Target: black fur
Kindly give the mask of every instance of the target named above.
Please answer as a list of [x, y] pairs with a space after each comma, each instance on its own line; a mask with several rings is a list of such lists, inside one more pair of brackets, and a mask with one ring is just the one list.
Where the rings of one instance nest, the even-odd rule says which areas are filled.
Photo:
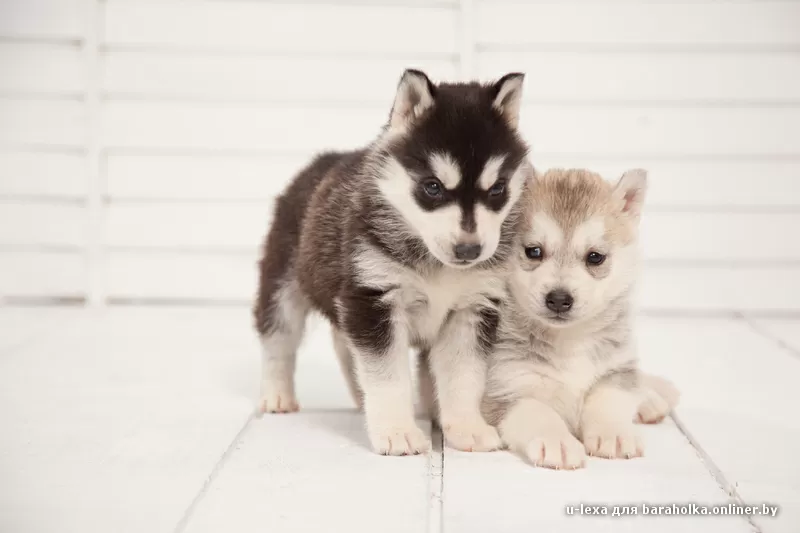
[[484, 355], [489, 355], [497, 339], [497, 332], [500, 319], [499, 311], [494, 308], [481, 308], [478, 313], [479, 319], [477, 331], [477, 335], [478, 345]]
[[[513, 173], [525, 159], [528, 149], [507, 117], [492, 105], [499, 88], [496, 84], [482, 85], [477, 83], [432, 85], [428, 79], [428, 88], [435, 103], [412, 123], [408, 131], [387, 141], [377, 140], [362, 150], [321, 154], [296, 176], [293, 182], [277, 200], [273, 223], [265, 242], [260, 268], [259, 289], [254, 308], [256, 330], [263, 335], [282, 329], [281, 290], [293, 286], [307, 306], [321, 313], [362, 351], [373, 356], [384, 354], [392, 342], [392, 302], [385, 297], [398, 287], [365, 285], [355, 268], [356, 258], [365, 247], [408, 269], [427, 273], [448, 269], [432, 255], [423, 241], [379, 191], [377, 169], [391, 157], [407, 169], [412, 179], [409, 191], [424, 209], [432, 210], [456, 202], [463, 213], [462, 226], [466, 231], [475, 231], [474, 207], [479, 203], [497, 212], [509, 202], [508, 187], [496, 196], [479, 187], [478, 180], [488, 159], [493, 156], [505, 156], [497, 181], [508, 183]], [[447, 153], [460, 165], [461, 179], [458, 187], [437, 200], [421, 191], [422, 182], [434, 174], [428, 162], [432, 153]], [[491, 269], [501, 264], [512, 254], [512, 239], [520, 218], [515, 206], [503, 224], [498, 247], [493, 257], [470, 268]], [[498, 319], [497, 310], [476, 308], [478, 329], [476, 337], [481, 351], [487, 353], [495, 340]], [[411, 331], [411, 339], [421, 348], [430, 340], [415, 338]]]

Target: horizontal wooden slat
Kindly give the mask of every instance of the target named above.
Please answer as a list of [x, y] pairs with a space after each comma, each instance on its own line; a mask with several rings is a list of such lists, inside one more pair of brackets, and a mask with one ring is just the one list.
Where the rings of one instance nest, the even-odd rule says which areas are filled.
[[422, 68], [434, 79], [452, 79], [455, 75], [455, 63], [449, 61], [402, 59], [363, 60], [342, 58], [335, 61], [305, 57], [235, 56], [168, 54], [158, 54], [130, 51], [110, 51], [103, 58], [103, 90], [111, 95], [183, 98], [268, 100], [331, 102], [374, 103], [390, 107], [400, 75], [406, 67]]
[[[620, 108], [528, 105], [523, 108], [521, 128], [535, 152], [611, 155], [695, 155], [800, 154], [800, 108], [710, 108], [698, 109], [654, 107]], [[105, 107], [104, 120], [105, 142], [111, 147], [144, 148], [172, 148], [218, 150], [309, 151], [332, 148], [356, 148], [375, 138], [386, 119], [389, 107], [330, 108], [326, 107], [231, 105], [213, 104], [160, 104], [140, 102], [108, 102]]]
[[67, 45], [0, 43], [0, 94], [5, 93], [17, 94], [26, 93], [54, 95], [79, 95], [84, 88], [83, 75], [79, 47]]
[[75, 39], [81, 37], [84, 15], [83, 2], [79, 0], [3, 0], [0, 6], [0, 37], [46, 39]]
[[[800, 269], [789, 267], [774, 268], [764, 267], [671, 267], [648, 266], [644, 272], [637, 298], [638, 304], [647, 309], [671, 309], [701, 311], [716, 311], [730, 309], [753, 310], [793, 310], [800, 295]], [[108, 259], [108, 285], [110, 298], [178, 299], [251, 301], [256, 290], [257, 276], [256, 256], [239, 256], [235, 255], [110, 252]]]
[[216, 205], [212, 204], [186, 205], [159, 204], [155, 205], [111, 205], [107, 208], [106, 223], [106, 241], [109, 246], [128, 247], [237, 250], [256, 252], [269, 226], [273, 202], [264, 202], [263, 206]]
[[533, 51], [525, 53], [493, 52], [478, 53], [477, 59], [479, 76], [483, 79], [490, 79], [512, 71], [527, 72], [524, 95], [527, 100], [576, 101], [585, 102], [611, 101], [625, 104], [647, 101], [670, 102], [756, 102], [797, 101], [800, 97], [800, 56], [792, 54], [745, 54], [705, 53], [701, 54], [667, 53], [652, 54], [632, 52], [626, 53], [599, 53]]
[[37, 202], [3, 201], [0, 205], [0, 245], [29, 246], [53, 246], [80, 247], [86, 243], [86, 212], [81, 206], [50, 204]]
[[498, 5], [485, 0], [477, 5], [477, 38], [480, 43], [501, 44], [544, 44], [562, 46], [573, 44], [637, 45], [645, 44], [674, 45], [684, 48], [694, 45], [800, 45], [800, 34], [797, 30], [797, 22], [800, 18], [800, 5], [796, 2], [701, 2], [643, 4], [626, 2], [558, 3], [511, 3]]
[[388, 115], [389, 107], [369, 109], [360, 108], [342, 109], [289, 106], [271, 107], [239, 105], [159, 104], [136, 102], [111, 102], [106, 104], [103, 117], [106, 136], [104, 140], [109, 147], [144, 147], [222, 150], [306, 151], [327, 148], [354, 148], [367, 143], [378, 134]]
[[726, 108], [634, 107], [627, 108], [568, 106], [529, 106], [522, 109], [521, 128], [524, 136], [532, 144], [533, 152], [636, 156], [640, 155], [677, 156], [719, 154], [740, 156], [758, 154], [798, 155], [800, 151], [800, 107], [782, 108]]
[[0, 144], [24, 144], [79, 147], [83, 142], [85, 134], [85, 111], [81, 102], [65, 101], [39, 101], [19, 99], [0, 99]]
[[645, 269], [636, 300], [645, 308], [664, 310], [719, 311], [733, 310], [754, 311], [788, 311], [797, 309], [797, 302], [800, 297], [800, 268], [792, 267], [753, 267], [744, 268], [700, 267], [652, 267]]
[[0, 152], [0, 196], [25, 196], [79, 198], [85, 197], [87, 189], [86, 162], [80, 155], [74, 155], [31, 151], [29, 152]]
[[155, 253], [151, 254], [112, 252], [107, 255], [106, 275], [109, 298], [181, 299], [206, 300], [229, 300], [250, 301], [255, 294], [257, 275], [257, 265], [255, 257], [229, 256], [210, 254], [187, 254]]
[[[800, 214], [682, 213], [645, 213], [641, 239], [645, 258], [652, 261], [662, 260], [735, 262], [772, 261], [800, 261], [800, 240], [786, 238], [786, 232], [800, 227]], [[124, 247], [165, 248], [253, 252], [258, 249], [269, 226], [273, 202], [264, 201], [263, 205], [251, 204], [175, 204], [163, 203], [147, 205], [110, 205], [106, 213], [107, 241], [109, 246]]]
[[77, 253], [42, 252], [0, 251], [0, 297], [79, 297], [85, 295], [86, 277], [85, 257]]
[[554, 167], [571, 168], [589, 168], [614, 183], [628, 168], [645, 168], [648, 172], [647, 205], [662, 209], [697, 209], [705, 207], [712, 209], [767, 209], [771, 206], [790, 207], [800, 206], [800, 161], [758, 160], [651, 160], [632, 156], [606, 160], [600, 158], [565, 156], [549, 154], [533, 155], [532, 160], [540, 172]]
[[764, 261], [800, 261], [800, 239], [787, 238], [787, 232], [793, 232], [800, 227], [800, 214], [767, 214], [645, 213], [642, 223], [641, 243], [645, 257], [651, 260], [672, 259], [730, 262], [743, 261], [753, 262]]
[[138, 199], [237, 200], [253, 201], [271, 199], [281, 192], [292, 178], [309, 160], [306, 156], [288, 157], [270, 156], [236, 157], [214, 156], [141, 156], [109, 155], [107, 162], [107, 193], [111, 199]]
[[[614, 182], [629, 167], [644, 167], [649, 173], [648, 205], [660, 209], [767, 209], [771, 206], [800, 207], [800, 162], [786, 161], [756, 161], [700, 160], [654, 161], [632, 157], [607, 160], [545, 154], [541, 156], [534, 154], [533, 162], [540, 171], [553, 167], [588, 167]], [[111, 198], [126, 199], [181, 200], [261, 200], [274, 197], [309, 160], [311, 156], [218, 156], [208, 155], [186, 156], [166, 156], [110, 155], [107, 164], [108, 193]]]
[[378, 53], [390, 53], [438, 55], [455, 53], [456, 47], [456, 12], [448, 7], [350, 6], [315, 5], [312, 9], [303, 4], [240, 1], [222, 2], [132, 2], [110, 1], [105, 4], [105, 42], [112, 45], [137, 45], [165, 47], [235, 50], [247, 51], [315, 52], [329, 54], [338, 52], [371, 55]]

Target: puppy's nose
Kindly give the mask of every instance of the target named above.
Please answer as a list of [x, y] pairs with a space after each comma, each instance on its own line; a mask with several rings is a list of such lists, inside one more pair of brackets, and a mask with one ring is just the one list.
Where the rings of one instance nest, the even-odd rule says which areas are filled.
[[480, 244], [465, 243], [461, 243], [454, 246], [454, 254], [456, 259], [461, 260], [473, 260], [479, 257], [482, 248]]
[[546, 304], [547, 308], [556, 313], [570, 311], [574, 301], [570, 293], [562, 289], [557, 289], [550, 292], [546, 295]]

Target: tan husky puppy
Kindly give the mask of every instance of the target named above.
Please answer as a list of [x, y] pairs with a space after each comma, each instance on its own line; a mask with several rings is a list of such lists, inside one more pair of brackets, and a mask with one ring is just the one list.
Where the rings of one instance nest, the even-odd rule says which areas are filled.
[[637, 244], [640, 215], [646, 189], [646, 173], [641, 170], [628, 170], [614, 186], [588, 170], [557, 170], [535, 177], [527, 193], [526, 220], [517, 238], [516, 263], [509, 280], [511, 297], [501, 315], [497, 346], [491, 358], [484, 413], [489, 422], [497, 426], [505, 444], [537, 466], [556, 468], [577, 468], [584, 465], [586, 454], [610, 458], [629, 458], [643, 455], [643, 445], [634, 422], [659, 422], [677, 402], [678, 393], [667, 380], [640, 374], [630, 325], [631, 299], [638, 263]]

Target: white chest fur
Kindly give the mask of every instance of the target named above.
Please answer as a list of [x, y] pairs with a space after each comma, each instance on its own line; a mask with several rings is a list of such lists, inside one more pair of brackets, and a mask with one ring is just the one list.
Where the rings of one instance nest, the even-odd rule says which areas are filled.
[[379, 288], [392, 288], [390, 298], [395, 305], [394, 311], [402, 316], [396, 316], [406, 325], [411, 339], [429, 344], [435, 339], [450, 313], [483, 305], [491, 305], [490, 298], [502, 299], [504, 292], [504, 280], [499, 273], [486, 270], [440, 268], [425, 272], [419, 272], [406, 268], [372, 248], [365, 247], [360, 250], [354, 263], [360, 283]]
[[500, 299], [503, 295], [503, 283], [496, 273], [477, 271], [447, 269], [424, 277], [419, 275], [409, 276], [402, 285], [400, 299], [403, 303], [402, 308], [411, 337], [427, 343], [433, 342], [449, 314], [461, 310], [491, 305], [490, 298]]

